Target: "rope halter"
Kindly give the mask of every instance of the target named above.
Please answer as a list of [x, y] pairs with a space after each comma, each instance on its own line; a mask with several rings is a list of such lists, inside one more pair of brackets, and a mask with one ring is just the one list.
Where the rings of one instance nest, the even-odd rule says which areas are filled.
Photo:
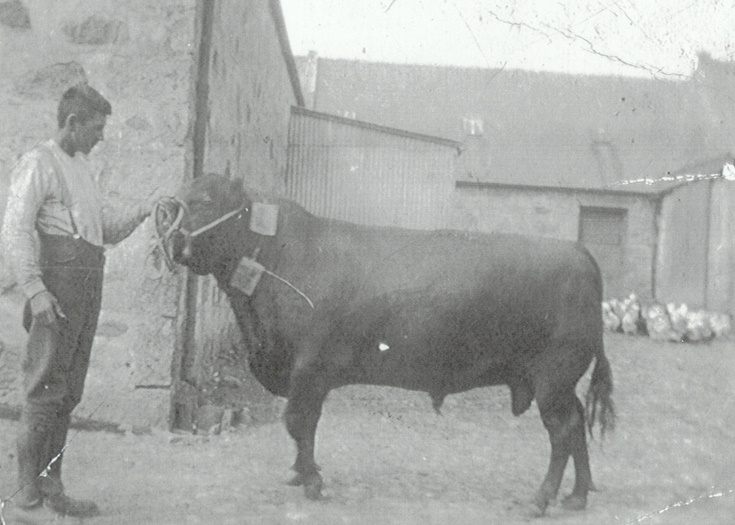
[[[170, 248], [170, 242], [172, 235], [179, 233], [183, 234], [189, 242], [198, 236], [214, 228], [247, 209], [245, 205], [229, 212], [192, 232], [182, 226], [183, 219], [190, 211], [186, 203], [177, 197], [163, 197], [155, 203], [153, 211], [157, 236], [155, 247], [163, 253], [169, 272], [176, 266]], [[167, 228], [166, 224], [173, 214], [173, 209], [177, 209], [174, 219]]]
[[[168, 270], [172, 271], [175, 266], [173, 256], [170, 251], [171, 238], [175, 233], [183, 234], [188, 244], [193, 239], [223, 223], [235, 216], [250, 211], [245, 203], [240, 207], [227, 213], [192, 232], [181, 226], [186, 214], [190, 212], [186, 203], [175, 197], [162, 197], [154, 206], [153, 213], [155, 220], [155, 226], [157, 237], [154, 249], [162, 251]], [[262, 272], [274, 278], [288, 286], [303, 298], [313, 310], [314, 305], [310, 298], [290, 282], [264, 267], [255, 261], [257, 255], [257, 251], [252, 257], [247, 259], [257, 263]], [[173, 214], [174, 207], [176, 210], [175, 217], [167, 227], [166, 224]]]

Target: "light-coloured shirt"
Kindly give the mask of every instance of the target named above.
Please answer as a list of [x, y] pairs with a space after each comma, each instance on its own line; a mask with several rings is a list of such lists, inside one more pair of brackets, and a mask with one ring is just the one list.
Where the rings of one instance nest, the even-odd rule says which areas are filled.
[[11, 182], [0, 241], [5, 249], [6, 264], [13, 270], [16, 280], [28, 298], [44, 290], [38, 258], [38, 239], [36, 231], [48, 234], [70, 236], [76, 234], [93, 245], [113, 244], [127, 237], [146, 216], [141, 204], [131, 204], [114, 206], [104, 200], [96, 183], [91, 165], [84, 155], [69, 156], [53, 139], [41, 143], [21, 157], [11, 171]]

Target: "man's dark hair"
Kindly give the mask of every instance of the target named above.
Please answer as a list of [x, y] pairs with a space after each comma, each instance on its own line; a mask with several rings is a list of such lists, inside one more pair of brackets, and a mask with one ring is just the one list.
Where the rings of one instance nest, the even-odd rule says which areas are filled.
[[63, 128], [69, 115], [75, 114], [81, 123], [83, 123], [90, 119], [96, 113], [100, 113], [106, 116], [111, 114], [112, 110], [111, 105], [100, 93], [85, 83], [80, 83], [70, 88], [63, 94], [58, 107], [57, 119], [59, 128]]

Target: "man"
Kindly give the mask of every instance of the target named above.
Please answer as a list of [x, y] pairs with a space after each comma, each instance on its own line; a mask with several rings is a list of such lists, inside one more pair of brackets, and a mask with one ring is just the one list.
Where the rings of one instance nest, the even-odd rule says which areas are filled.
[[20, 512], [39, 515], [51, 513], [84, 517], [99, 514], [94, 502], [73, 499], [66, 495], [61, 480], [61, 469], [71, 412], [80, 401], [100, 309], [104, 260], [103, 245], [119, 242], [130, 234], [149, 214], [149, 204], [129, 206], [115, 214], [103, 203], [86, 156], [103, 137], [106, 117], [111, 114], [111, 104], [86, 83], [67, 89], [58, 106], [58, 130], [54, 138], [41, 143], [20, 158], [11, 173], [11, 184], [2, 233], [6, 259], [27, 299], [23, 323], [29, 333], [23, 369], [23, 404], [17, 441], [19, 490], [13, 499]]

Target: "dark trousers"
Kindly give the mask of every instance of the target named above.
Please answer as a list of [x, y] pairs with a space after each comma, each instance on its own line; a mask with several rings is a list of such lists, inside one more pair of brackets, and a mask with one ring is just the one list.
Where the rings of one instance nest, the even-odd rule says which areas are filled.
[[[66, 441], [71, 412], [81, 400], [101, 304], [103, 272], [105, 257], [103, 248], [92, 245], [82, 239], [60, 236], [40, 235], [42, 278], [47, 290], [56, 297], [66, 318], [59, 318], [51, 325], [33, 321], [28, 303], [24, 312], [24, 325], [29, 333], [23, 369], [23, 403], [18, 441], [19, 479], [21, 487], [28, 487], [26, 500], [32, 500], [40, 495], [64, 491], [61, 482], [61, 457]], [[37, 476], [45, 470], [48, 475], [42, 479]]]

